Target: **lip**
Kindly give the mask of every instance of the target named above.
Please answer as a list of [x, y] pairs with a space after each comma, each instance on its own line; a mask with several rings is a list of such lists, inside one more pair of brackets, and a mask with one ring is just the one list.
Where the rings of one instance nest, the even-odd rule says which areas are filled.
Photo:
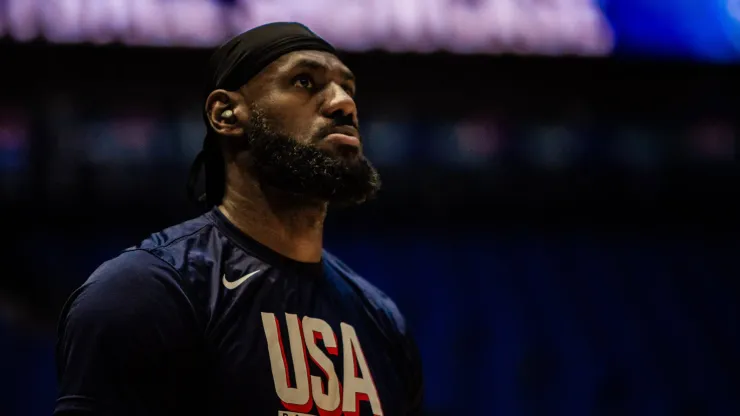
[[355, 127], [347, 125], [343, 125], [331, 129], [324, 139], [325, 141], [337, 144], [347, 145], [355, 147], [360, 147], [361, 143], [360, 144], [359, 133]]
[[340, 133], [332, 133], [327, 135], [324, 140], [328, 142], [339, 144], [348, 145], [356, 147], [360, 147], [360, 141], [358, 137], [346, 134]]

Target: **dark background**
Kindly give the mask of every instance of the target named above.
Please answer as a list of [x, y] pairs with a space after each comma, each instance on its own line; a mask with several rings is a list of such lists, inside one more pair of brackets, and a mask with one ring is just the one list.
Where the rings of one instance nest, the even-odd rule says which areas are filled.
[[[739, 307], [738, 165], [738, 66], [669, 61], [606, 59], [383, 54], [376, 52], [343, 57], [359, 78], [358, 104], [368, 154], [382, 173], [385, 186], [379, 199], [359, 208], [331, 213], [325, 245], [395, 299], [416, 333], [424, 361], [428, 415], [740, 415]], [[0, 153], [3, 247], [0, 301], [0, 415], [38, 415], [51, 413], [56, 393], [54, 358], [55, 323], [64, 300], [100, 263], [157, 230], [199, 214], [185, 199], [186, 172], [201, 143], [201, 73], [208, 52], [199, 50], [47, 45], [0, 43]]]

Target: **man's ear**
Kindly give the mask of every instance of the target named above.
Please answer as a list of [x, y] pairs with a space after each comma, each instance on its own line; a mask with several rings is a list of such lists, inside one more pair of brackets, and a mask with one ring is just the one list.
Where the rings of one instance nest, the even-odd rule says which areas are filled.
[[241, 137], [244, 133], [243, 125], [247, 120], [248, 111], [243, 99], [239, 93], [219, 89], [210, 93], [206, 101], [206, 112], [210, 126], [218, 134], [225, 137]]

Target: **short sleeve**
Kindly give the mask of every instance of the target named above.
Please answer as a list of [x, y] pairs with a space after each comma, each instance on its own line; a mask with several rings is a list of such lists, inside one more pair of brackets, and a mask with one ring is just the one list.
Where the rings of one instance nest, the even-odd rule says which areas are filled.
[[197, 396], [194, 391], [198, 377], [198, 352], [197, 320], [194, 310], [181, 286], [178, 273], [162, 260], [143, 250], [132, 250], [124, 253], [99, 267], [84, 284], [71, 295], [62, 312], [58, 328], [57, 357], [59, 396], [55, 408], [55, 415], [155, 415], [159, 416], [181, 414], [194, 407], [187, 399]]

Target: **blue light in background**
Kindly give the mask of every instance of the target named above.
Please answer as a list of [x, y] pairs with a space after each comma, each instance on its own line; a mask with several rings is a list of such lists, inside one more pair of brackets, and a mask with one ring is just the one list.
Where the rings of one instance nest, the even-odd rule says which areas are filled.
[[740, 62], [740, 0], [611, 0], [600, 2], [615, 32], [616, 42], [615, 53], [619, 55], [644, 55], [654, 57], [677, 57], [716, 62]]

